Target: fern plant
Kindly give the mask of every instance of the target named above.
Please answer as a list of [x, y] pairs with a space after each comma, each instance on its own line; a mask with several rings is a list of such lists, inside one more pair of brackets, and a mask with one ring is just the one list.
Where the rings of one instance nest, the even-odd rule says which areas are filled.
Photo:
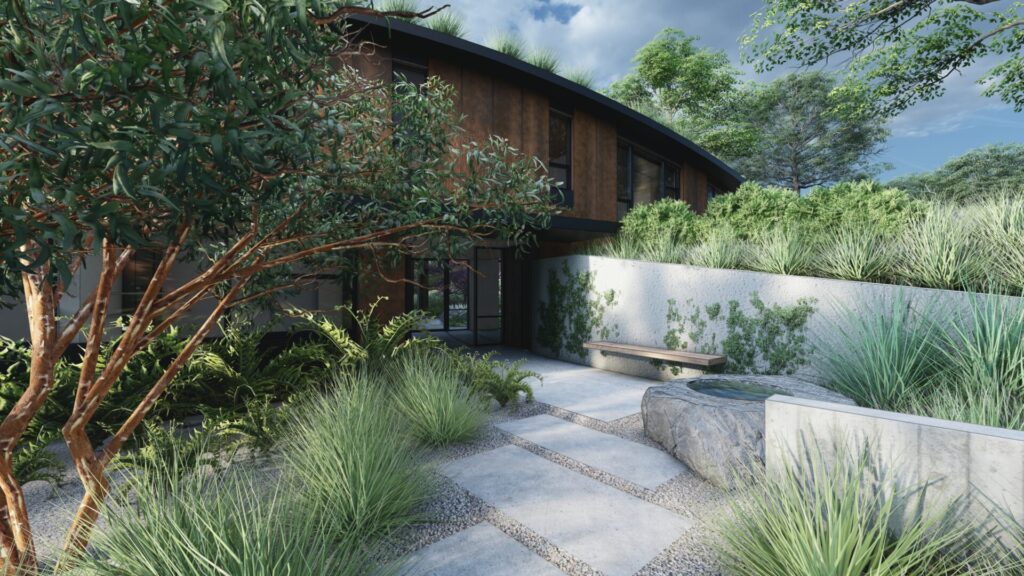
[[326, 315], [295, 309], [290, 312], [293, 316], [306, 320], [304, 326], [314, 333], [318, 342], [324, 346], [332, 357], [331, 367], [336, 370], [345, 370], [361, 366], [371, 372], [375, 372], [404, 351], [412, 347], [437, 348], [440, 342], [433, 338], [409, 338], [414, 333], [421, 330], [430, 317], [429, 313], [419, 310], [404, 313], [382, 322], [376, 312], [377, 307], [387, 297], [380, 297], [364, 311], [347, 305], [335, 308], [346, 318], [351, 318], [357, 335], [356, 339], [350, 335], [347, 328]]
[[200, 394], [201, 398], [179, 399], [195, 405], [222, 406], [238, 406], [254, 398], [269, 398], [280, 399], [307, 388], [323, 375], [330, 362], [330, 356], [319, 342], [293, 343], [269, 353], [263, 345], [267, 329], [242, 328], [229, 323], [222, 325], [223, 338], [202, 344], [188, 364], [187, 375], [192, 384], [185, 392], [189, 394]]
[[60, 434], [55, 431], [41, 431], [34, 439], [21, 441], [14, 453], [12, 465], [15, 477], [22, 485], [28, 482], [40, 480], [45, 481], [55, 488], [59, 486], [64, 476], [64, 467], [55, 454], [48, 449], [49, 444], [60, 439]]
[[527, 377], [542, 380], [541, 375], [535, 372], [522, 369], [525, 359], [512, 362], [493, 359], [494, 352], [478, 355], [466, 353], [461, 350], [450, 350], [450, 357], [469, 383], [469, 388], [478, 394], [487, 396], [495, 400], [502, 407], [509, 405], [516, 407], [522, 393], [527, 403], [534, 402], [533, 388], [526, 382]]

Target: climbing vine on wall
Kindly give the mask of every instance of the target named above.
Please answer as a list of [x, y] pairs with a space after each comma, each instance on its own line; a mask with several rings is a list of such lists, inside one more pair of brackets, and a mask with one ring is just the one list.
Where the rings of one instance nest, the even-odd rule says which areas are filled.
[[[814, 310], [815, 299], [801, 298], [792, 306], [766, 305], [756, 292], [752, 292], [749, 301], [752, 312], [746, 312], [736, 300], [728, 301], [725, 314], [720, 303], [702, 306], [686, 301], [689, 312], [684, 314], [676, 300], [669, 299], [666, 317], [667, 331], [663, 341], [668, 349], [688, 349], [704, 354], [724, 353], [728, 359], [725, 370], [731, 373], [752, 374], [791, 374], [807, 363], [814, 346], [807, 342], [806, 329], [807, 323]], [[726, 334], [719, 345], [717, 340], [720, 333]], [[671, 366], [672, 373], [679, 373], [679, 367]]]
[[607, 339], [618, 329], [604, 325], [604, 317], [606, 310], [616, 304], [616, 294], [614, 290], [599, 292], [595, 285], [595, 271], [572, 273], [567, 262], [563, 261], [561, 271], [554, 269], [548, 270], [547, 299], [539, 302], [540, 321], [538, 327], [538, 342], [557, 356], [564, 350], [582, 359], [586, 354], [583, 344], [596, 336], [600, 339]]

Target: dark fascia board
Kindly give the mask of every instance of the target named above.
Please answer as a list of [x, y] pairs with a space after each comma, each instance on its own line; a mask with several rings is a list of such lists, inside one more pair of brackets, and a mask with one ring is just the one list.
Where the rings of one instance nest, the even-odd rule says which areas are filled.
[[403, 21], [376, 17], [356, 16], [350, 18], [353, 23], [360, 24], [398, 38], [406, 37], [429, 43], [446, 51], [478, 61], [493, 70], [495, 66], [528, 78], [549, 88], [553, 87], [569, 95], [565, 100], [590, 103], [590, 107], [606, 118], [611, 117], [628, 129], [638, 127], [686, 150], [711, 171], [708, 175], [711, 180], [727, 188], [736, 188], [743, 182], [742, 176], [722, 161], [693, 142], [654, 120], [602, 94], [567, 79], [495, 50], [466, 40]]

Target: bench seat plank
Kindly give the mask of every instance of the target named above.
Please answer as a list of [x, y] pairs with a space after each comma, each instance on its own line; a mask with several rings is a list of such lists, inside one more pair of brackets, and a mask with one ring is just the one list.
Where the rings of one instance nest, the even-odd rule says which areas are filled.
[[584, 348], [606, 352], [681, 363], [708, 367], [721, 365], [726, 363], [727, 357], [723, 355], [702, 354], [683, 350], [675, 350], [602, 341], [584, 342]]

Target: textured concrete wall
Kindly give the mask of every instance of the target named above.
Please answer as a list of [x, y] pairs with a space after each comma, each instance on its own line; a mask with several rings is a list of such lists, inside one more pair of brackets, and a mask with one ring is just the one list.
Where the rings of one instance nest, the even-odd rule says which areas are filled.
[[779, 469], [807, 447], [809, 438], [816, 437], [816, 446], [825, 452], [838, 444], [855, 453], [855, 448], [868, 442], [874, 459], [907, 487], [917, 487], [928, 484], [924, 508], [940, 511], [953, 500], [968, 493], [978, 512], [989, 510], [993, 504], [1012, 515], [1017, 522], [1024, 524], [1024, 432], [966, 424], [910, 415], [777, 395], [766, 401], [765, 434], [766, 464], [769, 473]]
[[[966, 311], [973, 295], [962, 292], [735, 270], [714, 269], [590, 256], [571, 256], [538, 260], [533, 276], [535, 301], [547, 300], [547, 284], [550, 269], [561, 271], [564, 261], [572, 272], [594, 271], [597, 291], [616, 290], [616, 304], [606, 312], [604, 322], [612, 330], [610, 340], [625, 343], [661, 347], [668, 328], [666, 317], [669, 299], [675, 299], [684, 315], [690, 310], [687, 300], [700, 307], [717, 303], [723, 305], [723, 315], [729, 301], [736, 300], [746, 312], [751, 313], [750, 297], [755, 291], [767, 305], [793, 306], [802, 298], [814, 298], [816, 311], [810, 317], [807, 326], [808, 341], [817, 349], [797, 375], [816, 381], [823, 372], [822, 360], [823, 346], [838, 336], [837, 327], [850, 311], [884, 313], [901, 294], [905, 302], [915, 305], [945, 307], [954, 319], [957, 310]], [[560, 359], [611, 370], [654, 378], [674, 378], [669, 371], [656, 369], [648, 361], [590, 351], [582, 358], [563, 352]], [[718, 344], [726, 337], [725, 323], [710, 327], [705, 341], [713, 335]], [[540, 323], [539, 311], [534, 308], [534, 350], [541, 354], [551, 354], [536, 342], [536, 330]], [[1020, 298], [1005, 298], [1019, 303]]]

